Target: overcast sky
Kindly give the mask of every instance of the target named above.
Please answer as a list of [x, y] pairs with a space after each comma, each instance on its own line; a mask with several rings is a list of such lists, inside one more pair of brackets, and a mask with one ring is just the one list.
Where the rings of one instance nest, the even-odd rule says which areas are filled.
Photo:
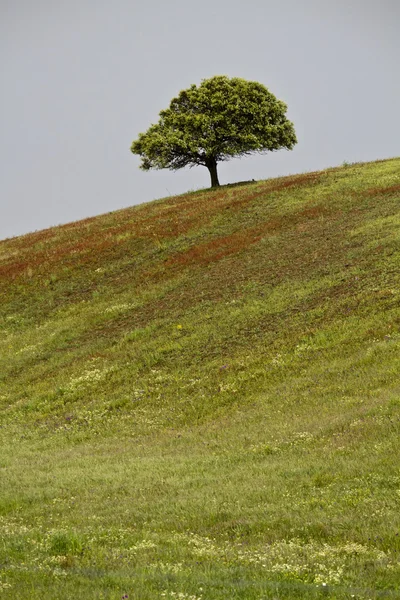
[[320, 169], [349, 162], [400, 156], [400, 0], [168, 0], [0, 0], [0, 60], [1, 76], [0, 117], [0, 239], [210, 185], [208, 171], [204, 166], [173, 172], [167, 170], [143, 172], [138, 169], [140, 158], [130, 153], [131, 142], [157, 120], [159, 113], [181, 89], [211, 76], [222, 74], [261, 82], [288, 105], [288, 116], [294, 123], [299, 143], [294, 150], [234, 159], [219, 166], [220, 184]]

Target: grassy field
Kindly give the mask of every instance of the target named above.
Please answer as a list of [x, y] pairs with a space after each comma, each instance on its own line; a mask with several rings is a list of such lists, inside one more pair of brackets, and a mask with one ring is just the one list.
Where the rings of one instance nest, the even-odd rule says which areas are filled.
[[0, 242], [0, 442], [0, 596], [6, 599], [213, 600], [400, 598], [400, 158], [182, 195]]

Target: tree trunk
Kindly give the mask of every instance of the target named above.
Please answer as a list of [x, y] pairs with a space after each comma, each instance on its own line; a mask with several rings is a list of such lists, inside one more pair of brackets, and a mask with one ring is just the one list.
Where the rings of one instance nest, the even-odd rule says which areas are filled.
[[211, 187], [216, 187], [220, 186], [220, 184], [218, 179], [217, 168], [217, 161], [213, 158], [209, 158], [207, 161], [206, 165], [209, 171], [211, 179]]

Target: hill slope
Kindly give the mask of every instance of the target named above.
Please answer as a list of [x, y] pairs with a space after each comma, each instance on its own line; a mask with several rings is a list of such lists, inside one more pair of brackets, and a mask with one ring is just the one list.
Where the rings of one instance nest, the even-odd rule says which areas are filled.
[[6, 598], [151, 598], [214, 599], [400, 597], [400, 473], [399, 469], [400, 363], [400, 158], [188, 194], [0, 242], [0, 370], [1, 444], [0, 530], [4, 543], [0, 550], [0, 589]]

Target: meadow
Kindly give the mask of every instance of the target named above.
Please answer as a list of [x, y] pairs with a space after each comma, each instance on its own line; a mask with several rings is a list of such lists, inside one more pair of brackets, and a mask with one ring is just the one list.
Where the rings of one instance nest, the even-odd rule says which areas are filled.
[[400, 598], [400, 158], [188, 193], [0, 242], [0, 596], [6, 600], [126, 599], [227, 600], [355, 599]]

